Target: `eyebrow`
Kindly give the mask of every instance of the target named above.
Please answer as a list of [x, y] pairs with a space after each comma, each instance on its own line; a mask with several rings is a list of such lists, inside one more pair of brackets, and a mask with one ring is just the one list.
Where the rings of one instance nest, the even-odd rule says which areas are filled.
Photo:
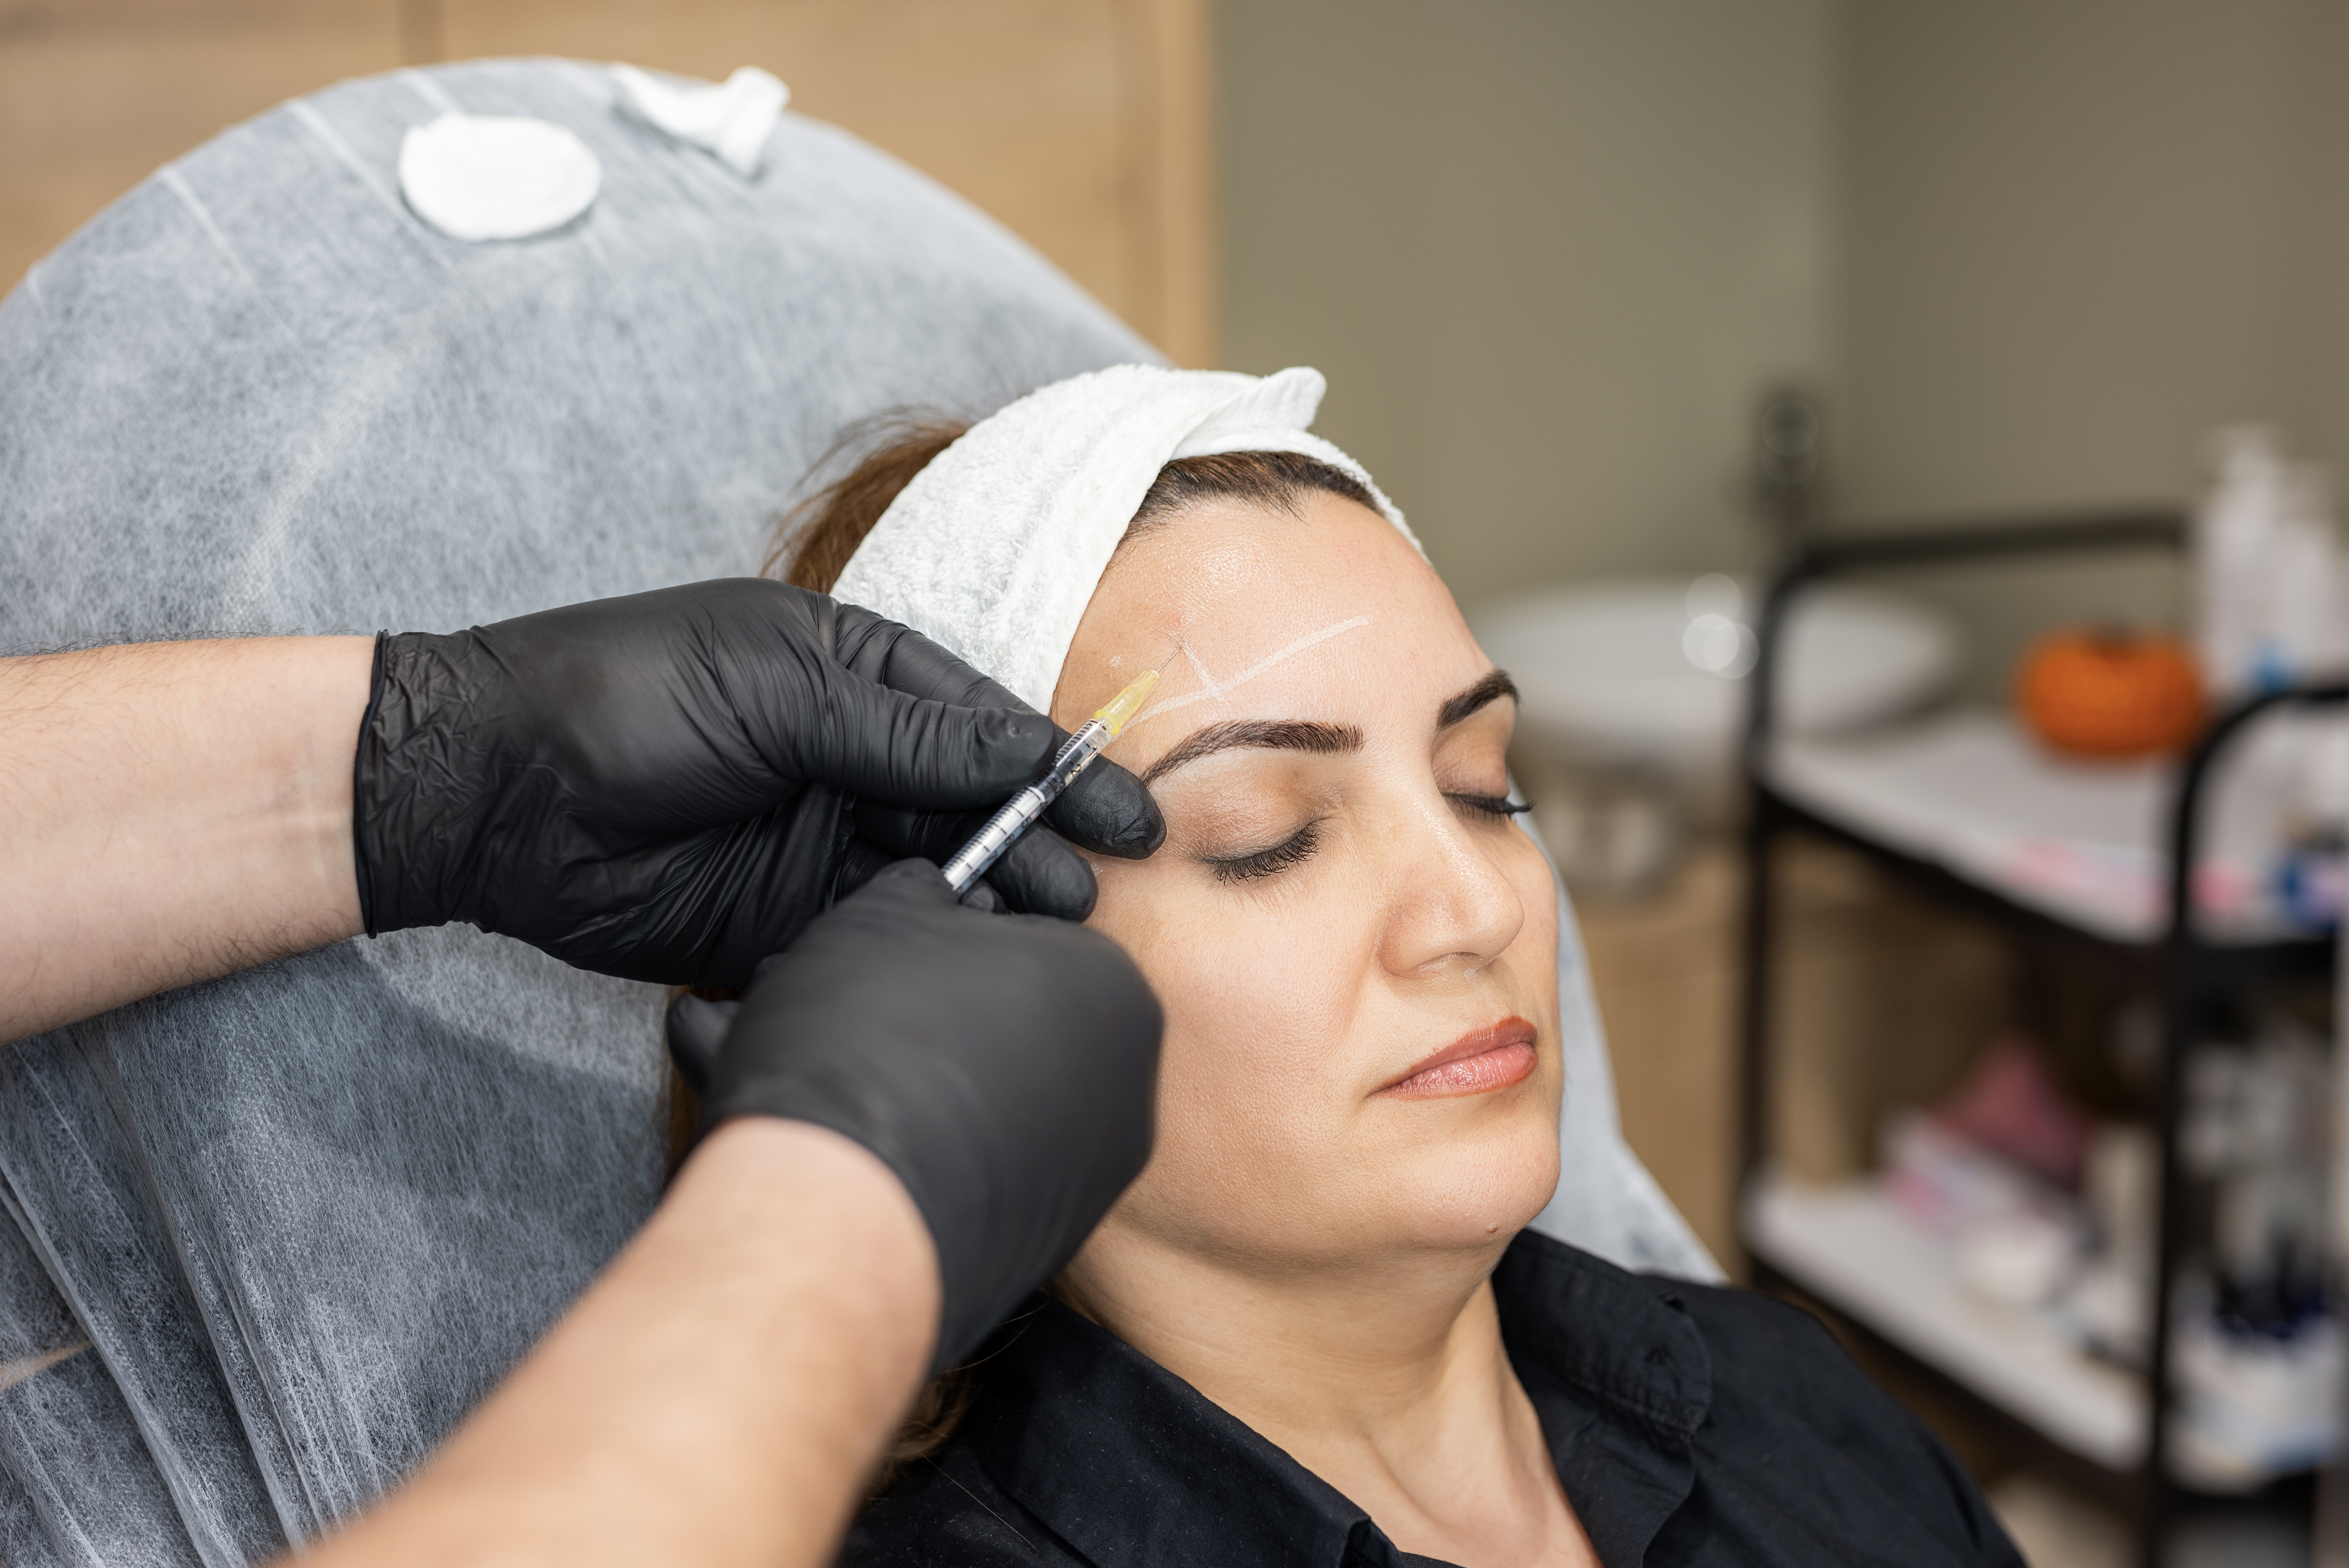
[[1495, 669], [1464, 691], [1446, 701], [1439, 710], [1438, 729], [1455, 725], [1500, 698], [1506, 697], [1516, 702], [1519, 698], [1518, 691], [1507, 671]]
[[1307, 721], [1232, 721], [1211, 724], [1198, 729], [1155, 761], [1140, 776], [1145, 786], [1177, 768], [1216, 753], [1240, 748], [1291, 750], [1320, 754], [1338, 754], [1360, 750], [1363, 743], [1362, 732], [1357, 726]]
[[[1364, 736], [1357, 726], [1309, 721], [1231, 721], [1207, 725], [1187, 736], [1143, 772], [1140, 782], [1146, 786], [1179, 767], [1216, 753], [1235, 749], [1278, 749], [1321, 754], [1339, 754], [1361, 750]], [[1453, 727], [1503, 696], [1516, 701], [1518, 691], [1506, 672], [1496, 669], [1441, 705], [1438, 715], [1438, 729]]]

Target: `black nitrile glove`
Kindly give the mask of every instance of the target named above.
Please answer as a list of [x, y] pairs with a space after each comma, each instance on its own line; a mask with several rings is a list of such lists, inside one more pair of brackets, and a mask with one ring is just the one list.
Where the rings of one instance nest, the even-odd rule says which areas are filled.
[[737, 1116], [770, 1114], [834, 1129], [874, 1152], [904, 1183], [931, 1231], [939, 1259], [943, 1311], [933, 1370], [955, 1365], [1036, 1286], [1062, 1268], [1149, 1158], [1162, 1013], [1142, 974], [1117, 944], [1083, 928], [1040, 917], [991, 915], [960, 906], [936, 867], [913, 860], [890, 867], [809, 926], [794, 945], [766, 962], [739, 1005], [680, 997], [669, 1009], [669, 1045], [683, 1075], [703, 1096], [707, 1127]]
[[[842, 665], [868, 680], [958, 706], [1029, 711], [1025, 703], [1002, 686], [917, 634], [854, 607], [844, 606], [838, 638]], [[909, 801], [864, 793], [853, 805], [854, 833], [842, 861], [841, 891], [861, 885], [885, 867], [910, 857], [943, 865], [969, 840], [1011, 792], [1006, 791], [975, 809], [955, 810], [943, 802]], [[1078, 843], [1127, 858], [1146, 857], [1163, 843], [1165, 825], [1154, 801], [1130, 772], [1098, 757], [1047, 810], [1043, 821]], [[1082, 920], [1092, 912], [1098, 889], [1091, 867], [1054, 836], [1031, 829], [1015, 840], [986, 877], [1011, 910]], [[1110, 784], [1092, 785], [1091, 775], [1107, 765], [1112, 769]], [[1050, 752], [1056, 752], [1069, 735], [1055, 726]]]
[[[584, 969], [660, 982], [734, 987], [845, 889], [902, 855], [948, 856], [964, 813], [981, 818], [1031, 776], [1061, 739], [1054, 726], [926, 638], [856, 607], [765, 579], [737, 577], [543, 611], [456, 634], [383, 636], [355, 764], [354, 830], [362, 912], [369, 933], [461, 920], [521, 939]], [[1056, 802], [1046, 821], [1075, 842], [1108, 854], [1146, 856], [1164, 836], [1155, 806], [1130, 773], [1098, 761]], [[988, 875], [1010, 908], [1082, 919], [1096, 891], [1089, 866], [1053, 834], [1030, 830]]]

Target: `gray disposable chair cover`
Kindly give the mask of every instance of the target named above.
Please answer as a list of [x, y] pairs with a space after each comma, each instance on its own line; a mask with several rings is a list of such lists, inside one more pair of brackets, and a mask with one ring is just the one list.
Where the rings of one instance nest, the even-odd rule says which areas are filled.
[[[158, 172], [44, 262], [0, 306], [0, 654], [186, 636], [452, 628], [548, 606], [757, 568], [775, 511], [843, 425], [877, 410], [919, 404], [973, 418], [1047, 380], [1154, 353], [1014, 237], [930, 182], [831, 127], [786, 116], [752, 181], [620, 115], [602, 70], [546, 61], [471, 63], [347, 83], [264, 115]], [[0, 1561], [241, 1564], [314, 1536], [401, 1478], [523, 1352], [644, 1218], [660, 1179], [659, 991], [581, 973], [516, 943], [454, 927], [356, 941], [155, 999], [0, 1051]], [[537, 116], [574, 130], [603, 162], [601, 197], [574, 224], [531, 242], [466, 245], [427, 228], [402, 203], [394, 171], [402, 131], [449, 109]], [[1594, 1023], [1570, 1178], [1590, 1187], [1544, 1221], [1624, 1260], [1703, 1273], [1711, 1265], [1619, 1143]]]

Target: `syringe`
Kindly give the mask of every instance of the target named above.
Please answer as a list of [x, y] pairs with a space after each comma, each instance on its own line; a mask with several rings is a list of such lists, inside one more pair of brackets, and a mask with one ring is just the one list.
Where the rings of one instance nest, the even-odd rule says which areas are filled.
[[1158, 670], [1144, 672], [1100, 710], [1069, 741], [1037, 778], [1013, 796], [942, 868], [956, 893], [967, 891], [970, 885], [986, 873], [1011, 845], [1132, 721], [1159, 680]]

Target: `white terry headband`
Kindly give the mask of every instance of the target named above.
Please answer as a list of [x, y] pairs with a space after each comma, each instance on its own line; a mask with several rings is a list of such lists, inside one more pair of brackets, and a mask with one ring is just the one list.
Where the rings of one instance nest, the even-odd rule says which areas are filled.
[[1309, 430], [1327, 385], [1319, 370], [1295, 367], [1267, 378], [1129, 364], [1084, 374], [1040, 389], [977, 424], [929, 462], [900, 493], [848, 562], [832, 592], [920, 631], [1046, 712], [1083, 612], [1136, 510], [1166, 463], [1183, 458], [1252, 451], [1297, 452], [1339, 469], [1363, 483], [1385, 516], [1418, 548], [1403, 517], [1355, 460]]

